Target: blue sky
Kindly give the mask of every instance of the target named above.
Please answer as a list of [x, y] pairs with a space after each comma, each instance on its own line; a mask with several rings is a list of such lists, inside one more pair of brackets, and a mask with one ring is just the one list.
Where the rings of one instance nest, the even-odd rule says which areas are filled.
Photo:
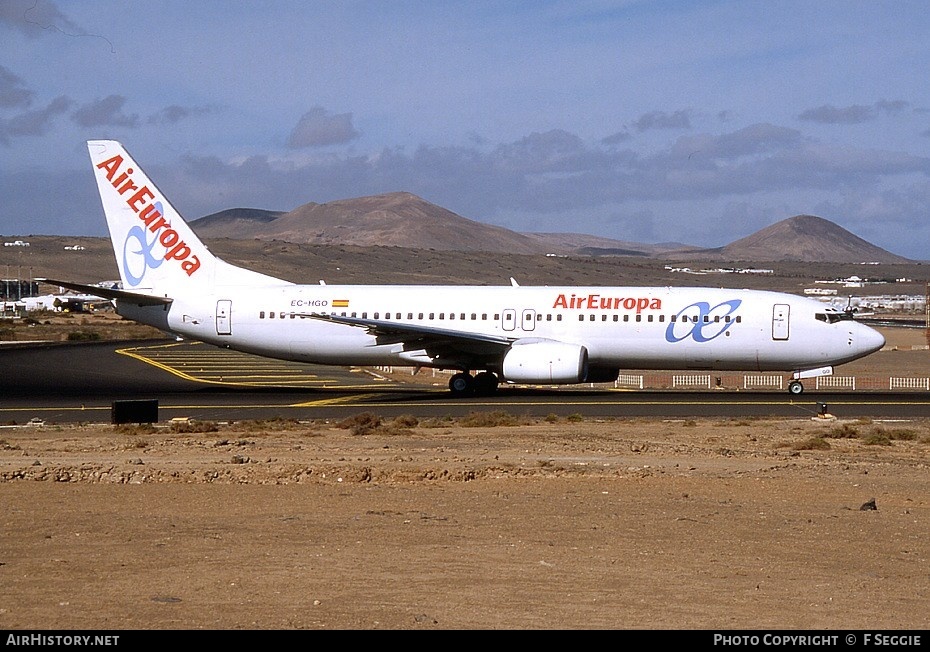
[[395, 191], [409, 191], [466, 217], [520, 231], [589, 233], [623, 240], [720, 246], [802, 212], [821, 216], [894, 253], [925, 260], [930, 239], [930, 12], [924, 2], [839, 1], [693, 2], [578, 0], [567, 2], [317, 1], [275, 2], [0, 0], [0, 235], [105, 235], [105, 227], [85, 144], [86, 139], [118, 138], [186, 217], [193, 219], [234, 206], [288, 211], [300, 205]]

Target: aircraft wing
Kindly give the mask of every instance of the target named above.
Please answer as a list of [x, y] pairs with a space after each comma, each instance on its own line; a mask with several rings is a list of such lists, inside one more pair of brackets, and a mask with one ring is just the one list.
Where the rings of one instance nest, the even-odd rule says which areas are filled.
[[317, 313], [308, 313], [298, 315], [303, 318], [310, 318], [363, 328], [370, 334], [376, 337], [377, 345], [403, 343], [406, 350], [423, 349], [433, 357], [502, 355], [517, 338], [467, 332], [420, 325]]
[[52, 285], [56, 285], [106, 299], [114, 299], [138, 305], [162, 305], [169, 304], [174, 300], [167, 297], [161, 297], [112, 288], [108, 288], [46, 278], [34, 279]]

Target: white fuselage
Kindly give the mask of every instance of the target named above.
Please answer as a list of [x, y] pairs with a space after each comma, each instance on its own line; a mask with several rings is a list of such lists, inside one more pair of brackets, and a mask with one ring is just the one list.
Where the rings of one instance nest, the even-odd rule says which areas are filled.
[[446, 331], [490, 335], [522, 342], [547, 340], [584, 346], [590, 365], [626, 369], [678, 369], [794, 371], [838, 365], [877, 351], [885, 342], [878, 332], [808, 298], [768, 291], [659, 287], [371, 286], [281, 285], [265, 287], [217, 287], [211, 296], [177, 297], [169, 308], [120, 305], [121, 313], [186, 337], [261, 355], [314, 363], [340, 365], [417, 365], [468, 369], [499, 368], [499, 360], [492, 355], [455, 358], [418, 356], [416, 343], [371, 335], [365, 327], [322, 321], [309, 315], [324, 314], [361, 318], [386, 324], [409, 324]]

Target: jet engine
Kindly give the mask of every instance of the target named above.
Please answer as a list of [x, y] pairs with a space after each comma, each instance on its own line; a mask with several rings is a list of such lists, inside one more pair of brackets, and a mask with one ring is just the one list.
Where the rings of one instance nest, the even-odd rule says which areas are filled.
[[508, 381], [535, 384], [567, 384], [584, 382], [587, 373], [588, 357], [586, 348], [580, 345], [551, 341], [538, 341], [523, 343], [518, 341], [513, 344], [503, 360], [502, 371], [504, 379]]

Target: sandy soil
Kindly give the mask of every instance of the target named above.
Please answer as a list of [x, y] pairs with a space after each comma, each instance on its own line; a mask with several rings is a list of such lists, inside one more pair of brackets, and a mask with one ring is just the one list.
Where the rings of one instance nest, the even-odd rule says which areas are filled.
[[179, 424], [152, 429], [104, 426], [3, 428], [0, 432], [0, 629], [450, 629], [454, 628], [783, 629], [926, 629], [930, 624], [930, 497], [927, 492], [930, 422], [839, 422], [832, 420], [660, 421], [519, 421], [499, 415], [473, 415], [470, 419], [417, 423], [412, 418], [378, 425], [357, 419], [340, 427], [333, 423]]

